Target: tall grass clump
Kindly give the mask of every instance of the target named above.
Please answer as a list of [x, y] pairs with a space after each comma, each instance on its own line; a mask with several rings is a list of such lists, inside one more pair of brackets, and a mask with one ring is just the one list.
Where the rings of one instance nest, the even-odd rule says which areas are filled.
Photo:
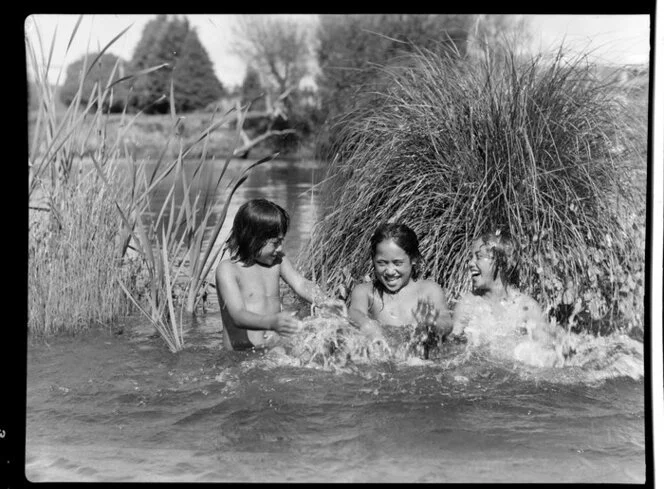
[[[237, 116], [230, 111], [218, 118], [215, 111], [198, 137], [186, 144], [183, 137], [182, 118], [176, 114], [172, 82], [170, 92], [171, 122], [165, 143], [150, 159], [135, 160], [130, 144], [132, 127], [143, 114], [122, 113], [119, 131], [109, 131], [109, 115], [105, 107], [113, 106], [114, 86], [166, 67], [159, 65], [114, 80], [117, 62], [106, 83], [96, 83], [86, 104], [81, 104], [84, 81], [96, 68], [103, 53], [124, 33], [126, 29], [101, 50], [94, 60], [84, 60], [79, 88], [70, 105], [63, 111], [58, 111], [53, 88], [47, 80], [54, 38], [48, 51], [26, 40], [37, 96], [36, 113], [31, 114], [29, 160], [29, 204], [31, 210], [28, 277], [29, 333], [75, 332], [95, 323], [108, 324], [134, 307], [154, 326], [173, 353], [184, 348], [183, 313], [192, 313], [205, 295], [209, 275], [222, 250], [216, 241], [226, 217], [231, 198], [252, 168], [272, 159], [274, 155], [246, 165], [233, 179], [226, 174], [232, 155], [232, 151], [219, 170], [207, 153], [209, 135], [232, 120], [239, 119], [233, 148], [238, 145], [246, 107]], [[153, 204], [159, 191], [166, 193], [158, 208]], [[70, 36], [70, 46], [81, 19]], [[190, 154], [198, 155], [198, 160], [187, 159]]]
[[[94, 325], [109, 325], [112, 321], [129, 312], [127, 300], [117, 283], [128, 278], [132, 271], [130, 263], [125, 267], [118, 267], [119, 249], [117, 234], [120, 223], [113, 199], [109, 198], [109, 191], [98, 187], [90, 182], [96, 175], [87, 173], [76, 186], [72, 184], [62, 186], [49, 197], [58, 204], [49, 210], [37, 206], [29, 210], [28, 271], [28, 331], [36, 336], [46, 336], [60, 332], [75, 333]], [[123, 191], [119, 187], [113, 198], [117, 200]]]
[[516, 239], [520, 247], [520, 286], [545, 305], [548, 312], [569, 325], [602, 334], [619, 327], [641, 326], [644, 294], [645, 180], [634, 177], [644, 174], [646, 146], [646, 113], [634, 113], [619, 83], [603, 80], [585, 56], [567, 57], [561, 48], [555, 56], [520, 59], [509, 51], [496, 55], [486, 49], [481, 57], [470, 59], [419, 51], [384, 69], [379, 89], [365, 94], [358, 106], [335, 125], [335, 155], [320, 193], [325, 196], [326, 217], [317, 223], [299, 265], [313, 274], [327, 277], [327, 287], [346, 290], [372, 273], [368, 240], [380, 221], [400, 221], [412, 227], [419, 237], [426, 275], [446, 287], [452, 303], [470, 287], [466, 266], [471, 243], [483, 233], [499, 228]]
[[[28, 166], [29, 176], [28, 330], [30, 334], [39, 336], [62, 332], [75, 333], [94, 324], [108, 324], [128, 311], [128, 301], [116, 283], [132, 273], [132, 264], [120, 267], [121, 245], [118, 235], [121, 223], [116, 207], [127, 202], [128, 194], [116, 167], [112, 163], [115, 154], [100, 143], [93, 152], [80, 149], [89, 138], [103, 135], [102, 103], [81, 105], [80, 90], [75, 100], [64, 112], [58, 109], [55, 92], [47, 77], [52, 59], [53, 38], [50, 50], [44, 50], [41, 41], [36, 46], [26, 38], [28, 61], [34, 79], [36, 110], [30, 114]], [[113, 184], [104, 188], [96, 171], [80, 164], [84, 157], [97, 158], [104, 174]], [[96, 102], [113, 96], [110, 84], [104, 87], [95, 86]], [[95, 60], [89, 60], [88, 73], [94, 68]], [[76, 27], [70, 39], [70, 44], [76, 32]]]

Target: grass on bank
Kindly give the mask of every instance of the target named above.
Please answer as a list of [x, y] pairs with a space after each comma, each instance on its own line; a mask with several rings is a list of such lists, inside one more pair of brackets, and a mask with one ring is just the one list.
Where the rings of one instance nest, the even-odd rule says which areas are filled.
[[452, 303], [469, 288], [467, 258], [471, 243], [483, 233], [499, 227], [517, 239], [521, 257], [521, 285], [562, 322], [567, 322], [577, 300], [581, 309], [576, 327], [602, 333], [621, 327], [642, 327], [644, 291], [645, 199], [645, 168], [647, 113], [634, 110], [648, 105], [631, 103], [648, 95], [625, 93], [625, 86], [597, 78], [595, 68], [582, 55], [570, 60], [561, 49], [552, 60], [539, 56], [522, 60], [509, 52], [498, 55], [488, 50], [478, 59], [461, 59], [422, 51], [403, 58], [397, 65], [385, 68], [379, 89], [367, 93], [356, 109], [339, 120], [335, 127], [336, 154], [320, 193], [326, 197], [327, 215], [316, 226], [300, 263], [303, 270], [326, 279], [328, 289], [348, 289], [371, 273], [369, 239], [380, 221], [399, 221], [411, 226], [419, 236], [425, 275], [446, 287]]

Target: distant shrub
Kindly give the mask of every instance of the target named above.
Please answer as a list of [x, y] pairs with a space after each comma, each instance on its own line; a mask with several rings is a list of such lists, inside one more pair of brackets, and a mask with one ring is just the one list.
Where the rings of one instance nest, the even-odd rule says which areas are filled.
[[566, 59], [562, 49], [554, 59], [534, 58], [520, 61], [513, 54], [494, 56], [489, 52], [477, 59], [460, 61], [439, 53], [421, 52], [406, 56], [395, 66], [383, 68], [383, 90], [367, 94], [357, 108], [343, 117], [334, 129], [338, 137], [327, 179], [321, 188], [327, 217], [318, 222], [299, 264], [310, 274], [326, 278], [328, 288], [349, 287], [371, 272], [368, 239], [381, 221], [400, 221], [413, 228], [420, 239], [425, 275], [436, 280], [449, 291], [452, 301], [468, 289], [467, 254], [473, 240], [498, 226], [518, 240], [521, 253], [521, 285], [562, 321], [569, 321], [576, 300], [581, 300], [580, 327], [601, 333], [620, 325], [635, 326], [643, 320], [645, 181], [634, 177], [645, 167], [646, 114], [630, 112], [630, 104], [621, 103], [619, 85], [601, 82], [584, 58]]
[[[107, 85], [126, 75], [127, 62], [110, 53], [105, 53], [98, 57], [98, 53], [91, 53], [82, 57], [68, 66], [65, 80], [58, 94], [61, 102], [68, 106], [78, 98], [84, 108], [90, 100], [95, 100], [99, 90], [103, 91]], [[113, 89], [113, 95], [103, 99], [103, 109], [112, 112], [122, 112], [127, 102], [128, 88], [120, 82]]]

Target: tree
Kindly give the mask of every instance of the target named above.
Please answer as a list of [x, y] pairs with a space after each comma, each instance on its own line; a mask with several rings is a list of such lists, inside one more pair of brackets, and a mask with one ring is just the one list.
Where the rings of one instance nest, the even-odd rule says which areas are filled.
[[317, 81], [321, 92], [322, 104], [326, 108], [327, 116], [334, 116], [344, 112], [352, 106], [357, 92], [368, 83], [374, 80], [380, 67], [388, 64], [403, 53], [411, 52], [417, 47], [439, 52], [443, 50], [464, 54], [470, 17], [461, 15], [417, 14], [377, 14], [373, 15], [321, 15], [318, 33], [319, 41], [317, 55], [320, 71]]
[[261, 82], [261, 76], [257, 69], [250, 65], [246, 68], [246, 71], [241, 88], [241, 104], [244, 105], [253, 101], [252, 108], [254, 110], [265, 110], [265, 102], [264, 98], [259, 98], [262, 93], [264, 93], [264, 89]]
[[[132, 70], [139, 71], [159, 64], [159, 55], [156, 51], [162, 40], [168, 27], [168, 19], [166, 14], [160, 14], [154, 19], [147, 22], [145, 26], [141, 37], [134, 51], [131, 62]], [[131, 103], [133, 107], [138, 108], [144, 107], [162, 94], [155, 96], [160, 87], [159, 80], [163, 77], [163, 73], [151, 73], [136, 80], [133, 86], [133, 91]]]
[[506, 53], [518, 54], [521, 48], [527, 47], [532, 40], [532, 36], [527, 19], [523, 15], [480, 14], [473, 16], [468, 35], [468, 54], [472, 56], [479, 56], [485, 47], [490, 47], [496, 53], [499, 49]]
[[245, 120], [243, 128], [246, 131], [255, 132], [259, 130], [264, 130], [268, 127], [269, 119], [269, 114], [266, 113], [266, 102], [264, 94], [265, 92], [261, 82], [261, 74], [252, 65], [248, 65], [241, 88], [241, 97], [240, 102], [242, 106], [251, 103], [250, 109], [252, 113], [257, 112], [265, 112], [265, 116], [258, 118], [254, 118], [250, 117]]
[[[243, 103], [253, 101], [251, 111], [246, 117], [245, 129], [241, 151], [273, 136], [280, 136], [269, 140], [274, 149], [283, 150], [295, 147], [298, 140], [296, 127], [305, 127], [292, 117], [300, 111], [297, 106], [299, 86], [303, 78], [311, 73], [315, 60], [312, 47], [313, 35], [312, 24], [301, 17], [278, 15], [253, 15], [249, 16], [239, 16], [233, 28], [234, 40], [231, 47], [234, 52], [245, 60], [249, 66], [242, 89]], [[262, 91], [265, 95], [262, 99], [254, 100]], [[257, 136], [256, 131], [265, 131]]]
[[152, 56], [153, 58], [154, 47], [159, 41], [163, 32], [167, 27], [168, 21], [167, 15], [163, 14], [159, 14], [153, 19], [147, 22], [145, 26], [141, 37], [134, 51], [131, 62], [134, 69], [143, 69], [149, 67]]
[[167, 68], [154, 71], [138, 78], [134, 85], [133, 103], [135, 107], [149, 113], [166, 113], [171, 109], [169, 100], [171, 81], [174, 87], [175, 108], [179, 111], [189, 111], [204, 107], [223, 94], [223, 87], [214, 73], [212, 64], [207, 53], [201, 44], [196, 31], [191, 28], [187, 19], [175, 16], [170, 21], [166, 15], [160, 15], [146, 24], [143, 33], [132, 58], [132, 68], [137, 71], [168, 63]]
[[310, 26], [295, 18], [278, 15], [253, 15], [249, 16], [239, 16], [237, 22], [233, 27], [234, 40], [231, 47], [236, 54], [244, 59], [264, 76], [265, 87], [273, 98], [277, 97], [290, 89], [297, 88], [302, 78], [310, 72], [313, 53], [311, 48], [312, 34]]
[[206, 51], [200, 42], [195, 29], [189, 29], [173, 72], [175, 102], [176, 110], [186, 112], [202, 108], [222, 97], [224, 93], [223, 86], [214, 73], [213, 65]]
[[[118, 79], [125, 75], [128, 63], [120, 58], [110, 53], [105, 53], [97, 60], [98, 53], [90, 53], [69, 64], [67, 68], [65, 80], [59, 94], [61, 100], [66, 106], [71, 104], [79, 90], [81, 78], [88, 73], [83, 82], [80, 103], [85, 104], [97, 95], [96, 88], [94, 93], [95, 83], [99, 85], [103, 91], [109, 83]], [[104, 109], [113, 112], [119, 112], [123, 110], [127, 101], [128, 89], [122, 82], [112, 87], [113, 93], [112, 101], [109, 107], [110, 97], [106, 98], [104, 102]], [[89, 65], [94, 62], [93, 66]]]

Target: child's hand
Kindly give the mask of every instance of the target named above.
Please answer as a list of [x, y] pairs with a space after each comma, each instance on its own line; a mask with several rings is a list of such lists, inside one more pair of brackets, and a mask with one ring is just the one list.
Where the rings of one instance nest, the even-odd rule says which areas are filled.
[[272, 329], [281, 335], [292, 335], [299, 332], [302, 327], [302, 322], [295, 317], [296, 311], [284, 311], [276, 314], [276, 323]]
[[435, 329], [437, 320], [440, 314], [438, 310], [430, 299], [419, 298], [418, 301], [417, 308], [412, 310], [416, 323], [416, 324], [424, 326], [428, 329]]
[[384, 335], [382, 329], [377, 321], [373, 320], [369, 320], [362, 324], [360, 328], [360, 332], [367, 336], [375, 341], [378, 340], [384, 340]]
[[318, 307], [338, 316], [347, 317], [347, 310], [346, 305], [342, 300], [330, 298], [326, 298], [318, 304]]

